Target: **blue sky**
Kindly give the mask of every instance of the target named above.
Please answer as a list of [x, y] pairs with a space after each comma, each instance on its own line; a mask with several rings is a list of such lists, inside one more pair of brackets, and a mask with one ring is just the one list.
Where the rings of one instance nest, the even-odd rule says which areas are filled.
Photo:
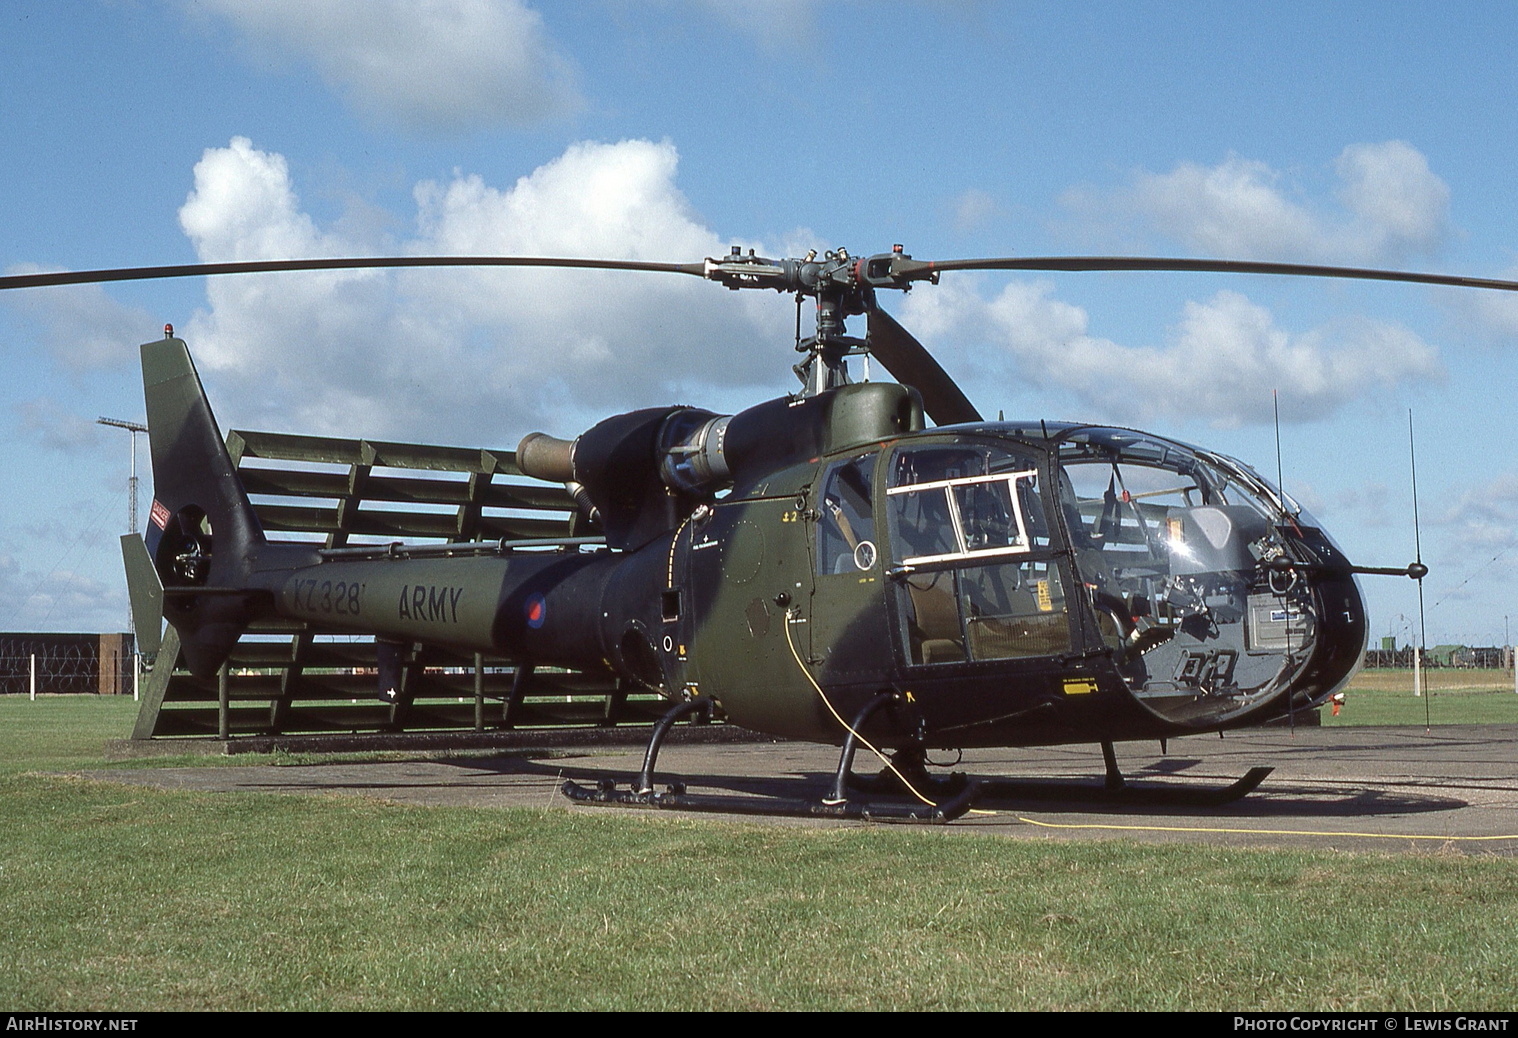
[[[844, 246], [859, 254], [901, 243], [918, 258], [1111, 252], [1337, 263], [1513, 277], [1518, 7], [1498, 4], [805, 3], [219, 0], [16, 1], [0, 7], [0, 188], [6, 217], [0, 265], [11, 271], [342, 254], [508, 252], [690, 261], [740, 243], [774, 256]], [[509, 447], [532, 428], [570, 437], [611, 411], [678, 401], [727, 411], [792, 389], [789, 300], [676, 278], [515, 271], [281, 276], [7, 293], [0, 301], [0, 417], [8, 447], [0, 475], [0, 630], [120, 628], [127, 612], [116, 539], [126, 523], [127, 434], [93, 425], [96, 416], [142, 417], [135, 348], [171, 321], [192, 347], [223, 425]], [[1416, 416], [1430, 642], [1501, 643], [1518, 565], [1518, 420], [1512, 407], [1518, 299], [1413, 287], [1239, 277], [1083, 274], [950, 277], [885, 304], [935, 351], [985, 413], [1127, 423], [1225, 451], [1274, 473], [1271, 390], [1280, 392], [1285, 481], [1359, 563], [1405, 565], [1413, 551], [1406, 420]], [[1417, 597], [1408, 580], [1367, 578], [1374, 636], [1408, 632]]]

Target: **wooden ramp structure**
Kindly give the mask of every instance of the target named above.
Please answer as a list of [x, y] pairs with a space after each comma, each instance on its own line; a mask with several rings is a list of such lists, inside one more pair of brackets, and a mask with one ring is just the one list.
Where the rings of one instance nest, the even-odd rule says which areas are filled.
[[[181, 665], [178, 635], [169, 627], [144, 691], [133, 740], [183, 737], [238, 738], [377, 733], [477, 733], [652, 724], [669, 705], [657, 694], [627, 685], [613, 673], [537, 669], [522, 661], [413, 643], [403, 651], [401, 695], [395, 705], [379, 700], [375, 639], [282, 620], [252, 626], [215, 679], [197, 680]], [[513, 452], [234, 430], [226, 436], [229, 453], [270, 539], [306, 540], [327, 548], [404, 543], [564, 542], [558, 550], [577, 551], [577, 510], [566, 489], [522, 475]]]

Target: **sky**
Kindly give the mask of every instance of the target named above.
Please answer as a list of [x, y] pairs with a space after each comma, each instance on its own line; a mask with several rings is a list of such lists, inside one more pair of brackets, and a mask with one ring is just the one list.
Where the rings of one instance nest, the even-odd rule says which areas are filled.
[[[901, 244], [916, 258], [1117, 253], [1377, 266], [1491, 277], [1518, 277], [1512, 171], [1518, 167], [1518, 6], [1492, 3], [954, 3], [440, 0], [16, 0], [0, 6], [0, 267], [9, 272], [314, 256], [497, 253], [692, 262], [739, 244], [773, 257], [844, 247], [859, 255]], [[509, 448], [532, 429], [570, 438], [609, 413], [676, 402], [727, 412], [794, 390], [791, 300], [660, 274], [454, 270], [270, 275], [8, 292], [0, 296], [0, 630], [124, 630], [127, 606], [117, 539], [126, 530], [129, 435], [94, 420], [144, 416], [136, 348], [171, 324], [190, 345], [222, 426]], [[1086, 274], [954, 274], [883, 303], [938, 356], [984, 414], [1130, 425], [1232, 454], [1275, 476], [1277, 398], [1283, 482], [1359, 564], [1405, 566], [1415, 555], [1409, 421], [1415, 433], [1428, 643], [1504, 644], [1518, 575], [1518, 295], [1250, 275]], [[1414, 636], [1418, 589], [1406, 578], [1364, 577], [1373, 638]], [[152, 498], [143, 442], [141, 516]]]

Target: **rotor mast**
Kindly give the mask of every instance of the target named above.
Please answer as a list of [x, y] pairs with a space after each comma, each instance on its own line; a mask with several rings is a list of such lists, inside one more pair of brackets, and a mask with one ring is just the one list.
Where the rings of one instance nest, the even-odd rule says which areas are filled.
[[911, 279], [900, 276], [897, 269], [901, 261], [910, 259], [897, 244], [891, 253], [862, 258], [852, 257], [845, 247], [829, 251], [820, 257], [814, 249], [801, 259], [768, 259], [734, 245], [729, 255], [720, 260], [707, 259], [703, 276], [733, 289], [766, 288], [815, 300], [815, 333], [797, 343], [796, 350], [808, 356], [794, 367], [803, 385], [801, 396], [808, 397], [850, 382], [845, 359], [871, 351], [869, 340], [847, 335], [845, 319], [876, 310], [875, 287], [909, 288]]

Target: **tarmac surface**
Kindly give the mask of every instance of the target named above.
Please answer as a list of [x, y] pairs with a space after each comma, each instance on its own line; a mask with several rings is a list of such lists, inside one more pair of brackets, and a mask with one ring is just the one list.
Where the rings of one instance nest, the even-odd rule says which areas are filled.
[[[977, 809], [937, 831], [1033, 839], [1111, 839], [1388, 852], [1518, 855], [1518, 726], [1261, 729], [1171, 740], [1164, 756], [1155, 742], [1117, 744], [1117, 758], [1130, 789], [1222, 787], [1257, 765], [1275, 768], [1258, 789], [1233, 803], [1213, 807], [1048, 799], [1019, 790], [1014, 797], [977, 802]], [[619, 745], [516, 749], [470, 756], [364, 763], [113, 769], [90, 772], [89, 777], [120, 783], [206, 791], [368, 796], [406, 804], [672, 814], [648, 808], [572, 803], [560, 790], [567, 779], [593, 789], [600, 780], [614, 779], [624, 791], [643, 763], [641, 746]], [[662, 792], [677, 778], [692, 792], [739, 799], [745, 806], [800, 799], [816, 802], [830, 790], [838, 756], [837, 748], [790, 742], [695, 743], [671, 738], [659, 756], [654, 786]], [[967, 751], [957, 763], [952, 753], [933, 756], [967, 774], [1080, 785], [1100, 797], [1104, 769], [1098, 746]], [[839, 826], [889, 822], [743, 815], [750, 823]], [[853, 770], [863, 777], [878, 771], [879, 763], [861, 749]], [[878, 803], [906, 801], [878, 795], [860, 798]]]

